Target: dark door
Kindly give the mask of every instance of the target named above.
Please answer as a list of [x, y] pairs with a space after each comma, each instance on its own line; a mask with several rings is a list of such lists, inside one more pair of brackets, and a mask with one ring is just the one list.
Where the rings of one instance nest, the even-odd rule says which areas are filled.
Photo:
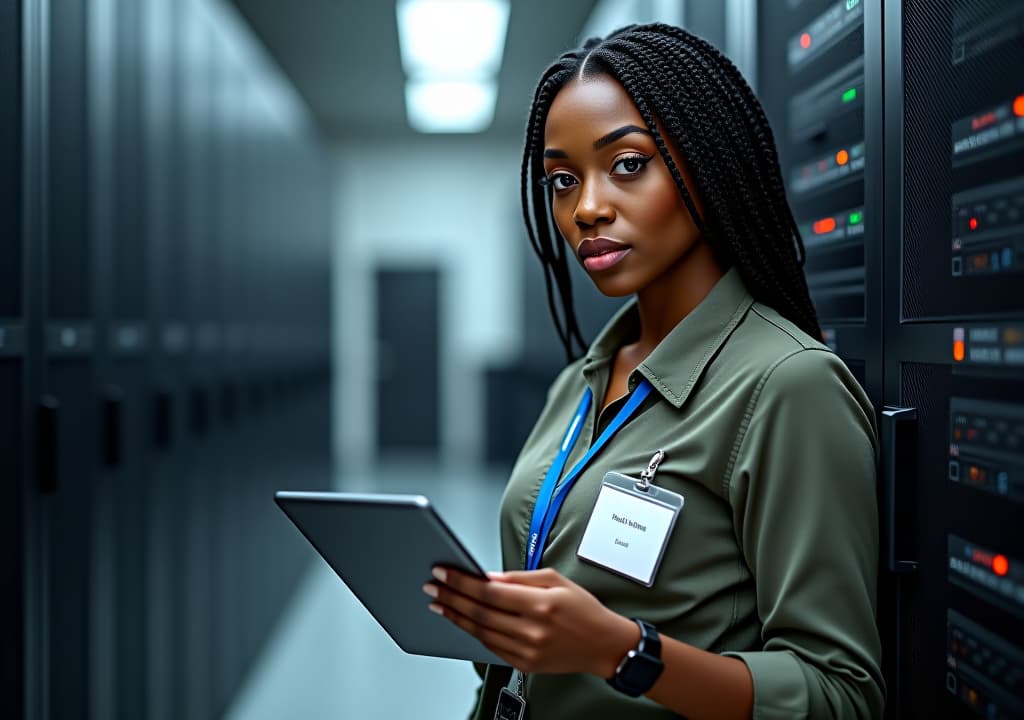
[[436, 268], [416, 269], [383, 268], [376, 272], [377, 342], [378, 373], [377, 380], [377, 445], [379, 455], [384, 459], [408, 455], [436, 457], [439, 449], [439, 348], [440, 330], [439, 311], [440, 273]]

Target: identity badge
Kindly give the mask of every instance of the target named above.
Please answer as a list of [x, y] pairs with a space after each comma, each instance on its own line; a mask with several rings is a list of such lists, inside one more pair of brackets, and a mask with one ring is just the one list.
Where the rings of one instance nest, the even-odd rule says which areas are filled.
[[631, 579], [648, 587], [652, 586], [673, 529], [684, 504], [683, 496], [655, 485], [650, 482], [664, 454], [660, 450], [639, 480], [617, 472], [606, 474], [576, 555], [583, 560]]

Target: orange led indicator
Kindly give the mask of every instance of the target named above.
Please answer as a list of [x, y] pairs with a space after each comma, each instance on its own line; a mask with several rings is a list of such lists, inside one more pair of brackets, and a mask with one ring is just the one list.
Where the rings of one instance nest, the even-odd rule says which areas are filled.
[[962, 340], [954, 340], [953, 347], [953, 356], [955, 361], [960, 362], [964, 361], [965, 353], [965, 342]]
[[808, 49], [811, 44], [811, 36], [807, 33], [803, 33], [800, 37], [800, 44], [803, 49]]
[[977, 218], [973, 217], [969, 219], [969, 226], [972, 231], [977, 229], [978, 225], [978, 221]]
[[837, 152], [836, 157], [836, 161], [838, 165], [842, 166], [846, 164], [849, 160], [849, 153], [844, 149]]
[[1000, 554], [995, 556], [992, 561], [992, 568], [994, 573], [999, 576], [1004, 576], [1008, 573], [1009, 567], [1008, 559], [1003, 555]]
[[1013, 110], [1015, 115], [1019, 117], [1024, 117], [1024, 94], [1023, 94], [1016, 97], [1013, 102]]
[[832, 217], [828, 217], [814, 222], [813, 227], [814, 234], [824, 234], [832, 232], [836, 229], [836, 220]]

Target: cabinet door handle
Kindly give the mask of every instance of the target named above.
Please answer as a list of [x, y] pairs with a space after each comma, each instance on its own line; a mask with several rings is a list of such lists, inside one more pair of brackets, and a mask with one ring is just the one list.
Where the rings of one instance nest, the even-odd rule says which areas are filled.
[[123, 389], [115, 385], [108, 385], [105, 390], [102, 409], [104, 434], [103, 449], [104, 464], [109, 467], [115, 467], [120, 465], [122, 461], [122, 436], [123, 424], [122, 419], [124, 394]]
[[916, 520], [913, 514], [915, 503], [914, 493], [916, 481], [917, 425], [917, 408], [887, 407], [882, 410], [882, 442], [880, 482], [883, 547], [888, 570], [895, 573], [906, 573], [915, 571], [919, 565], [916, 559], [908, 559], [906, 555], [917, 556], [911, 549], [916, 531]]
[[173, 398], [170, 390], [163, 388], [155, 392], [153, 398], [154, 442], [157, 448], [168, 449], [172, 443], [173, 430], [172, 426], [173, 412]]
[[59, 401], [54, 396], [46, 395], [40, 398], [37, 411], [37, 486], [40, 493], [47, 494], [52, 494], [56, 492], [58, 483], [58, 445]]

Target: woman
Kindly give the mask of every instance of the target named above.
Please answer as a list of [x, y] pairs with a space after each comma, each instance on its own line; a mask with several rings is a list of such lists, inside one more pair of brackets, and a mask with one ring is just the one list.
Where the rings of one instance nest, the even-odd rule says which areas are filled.
[[[601, 293], [637, 298], [614, 317], [583, 356], [562, 371], [512, 473], [500, 510], [505, 571], [480, 580], [440, 567], [425, 589], [431, 608], [481, 640], [512, 667], [487, 666], [474, 717], [583, 718], [879, 718], [883, 704], [879, 640], [874, 621], [877, 542], [874, 411], [843, 363], [816, 339], [821, 335], [801, 267], [804, 252], [783, 188], [771, 131], [759, 104], [735, 67], [709, 44], [678, 28], [656, 24], [629, 27], [559, 58], [542, 76], [531, 110], [523, 162], [523, 215], [546, 272], [553, 317], [570, 357], [582, 342], [573, 313], [565, 247], [577, 257]], [[555, 311], [555, 289], [564, 311]]]

